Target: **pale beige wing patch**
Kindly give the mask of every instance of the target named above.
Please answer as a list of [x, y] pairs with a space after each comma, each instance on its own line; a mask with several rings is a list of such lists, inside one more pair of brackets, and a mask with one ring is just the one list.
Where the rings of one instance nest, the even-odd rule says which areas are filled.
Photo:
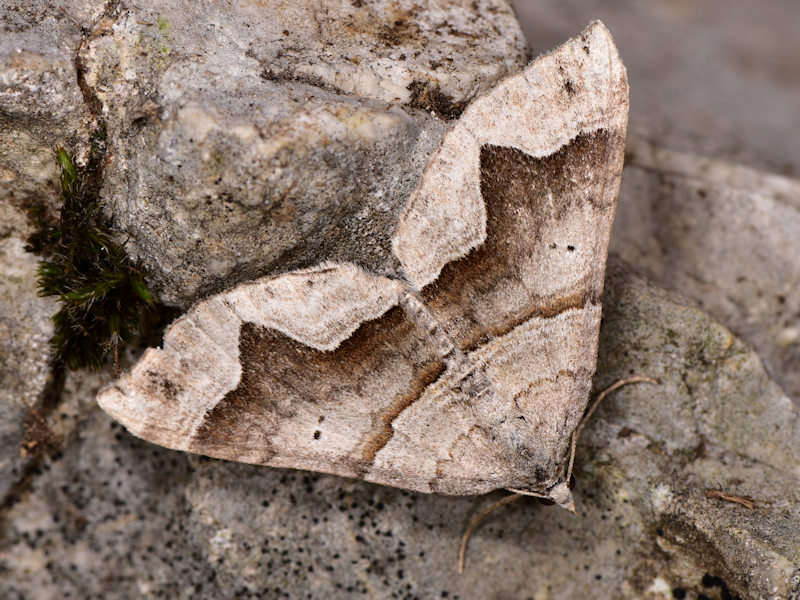
[[486, 234], [486, 213], [480, 194], [480, 148], [488, 144], [519, 149], [534, 157], [544, 157], [554, 153], [582, 133], [591, 133], [601, 129], [625, 131], [628, 109], [628, 89], [625, 71], [610, 34], [602, 23], [596, 21], [583, 32], [548, 54], [541, 56], [523, 71], [502, 81], [489, 92], [477, 98], [468, 106], [455, 126], [444, 138], [440, 149], [431, 157], [418, 187], [410, 198], [393, 238], [393, 249], [403, 265], [407, 278], [421, 289], [436, 279], [445, 264], [464, 256], [483, 242]]
[[116, 382], [102, 390], [97, 397], [100, 406], [135, 434], [172, 448], [187, 449], [196, 431], [219, 400], [239, 385], [242, 373], [242, 358], [240, 354], [240, 328], [245, 323], [278, 331], [301, 344], [322, 351], [334, 350], [364, 322], [378, 317], [395, 305], [403, 288], [398, 282], [369, 274], [351, 264], [325, 264], [316, 267], [243, 284], [229, 291], [202, 301], [173, 323], [166, 332], [162, 349], [148, 349], [138, 364]]

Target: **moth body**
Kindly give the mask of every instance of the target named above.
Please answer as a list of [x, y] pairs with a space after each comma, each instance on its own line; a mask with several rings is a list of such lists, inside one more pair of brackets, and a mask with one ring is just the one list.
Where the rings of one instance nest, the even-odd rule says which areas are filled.
[[246, 283], [201, 301], [168, 328], [162, 349], [149, 349], [135, 367], [98, 395], [100, 405], [134, 434], [167, 447], [235, 461], [324, 472], [423, 492], [462, 495], [510, 489], [550, 498], [565, 508], [575, 510], [566, 479], [572, 438], [586, 406], [595, 369], [606, 255], [622, 170], [628, 103], [627, 79], [610, 33], [597, 21], [579, 35], [474, 99], [452, 125], [430, 158], [398, 221], [391, 245], [401, 271], [394, 277], [372, 274], [351, 263], [330, 263]]

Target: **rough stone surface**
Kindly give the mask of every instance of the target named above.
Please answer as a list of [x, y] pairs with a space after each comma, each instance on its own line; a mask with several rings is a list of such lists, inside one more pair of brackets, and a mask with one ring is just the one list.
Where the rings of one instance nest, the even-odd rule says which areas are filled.
[[635, 137], [628, 140], [626, 163], [611, 246], [612, 250], [624, 256], [660, 285], [694, 299], [704, 308], [755, 347], [776, 379], [800, 407], [800, 250], [800, 181], [756, 171], [745, 167], [666, 150]]
[[0, 502], [5, 502], [16, 486], [24, 484], [40, 453], [57, 445], [61, 426], [50, 412], [58, 401], [53, 395], [57, 388], [58, 374], [52, 370], [48, 341], [54, 331], [49, 317], [58, 310], [54, 299], [38, 297], [36, 280], [37, 258], [24, 250], [26, 238], [35, 230], [29, 209], [41, 206], [44, 218], [57, 216], [61, 199], [54, 149], [58, 146], [69, 148], [79, 163], [87, 158], [91, 133], [96, 125], [80, 87], [80, 65], [76, 58], [82, 40], [81, 24], [99, 16], [104, 2], [43, 2], [13, 1], [0, 4]]
[[[598, 409], [580, 444], [576, 468], [578, 516], [527, 499], [493, 514], [476, 532], [469, 545], [465, 575], [454, 573], [459, 540], [470, 518], [503, 495], [463, 498], [427, 496], [335, 477], [200, 459], [147, 444], [125, 433], [90, 402], [102, 379], [85, 375], [67, 380], [66, 412], [75, 418], [75, 433], [60, 459], [49, 461], [26, 495], [5, 512], [5, 534], [0, 551], [0, 595], [7, 598], [103, 597], [107, 598], [274, 597], [439, 597], [480, 598], [673, 597], [673, 590], [719, 598], [723, 584], [730, 594], [746, 598], [792, 598], [800, 594], [800, 496], [800, 419], [792, 404], [764, 371], [757, 355], [700, 310], [671, 302], [667, 296], [616, 266], [608, 279], [601, 341], [599, 387], [635, 373], [660, 377], [661, 386], [639, 384], [623, 388]], [[704, 497], [705, 488], [719, 488], [758, 499], [757, 510]]]
[[[37, 408], [51, 378], [49, 346], [48, 341], [53, 331], [50, 315], [55, 311], [55, 302], [51, 299], [38, 297], [35, 276], [38, 260], [24, 251], [24, 242], [16, 236], [0, 240], [0, 341], [0, 452], [0, 503], [21, 478], [27, 452], [35, 453], [41, 449], [34, 446], [45, 441], [49, 433]], [[26, 423], [29, 434], [39, 434], [30, 436], [28, 447], [23, 448], [26, 432]]]
[[380, 273], [396, 272], [389, 241], [399, 212], [446, 128], [445, 120], [456, 115], [466, 102], [527, 62], [527, 47], [511, 8], [501, 0], [470, 2], [317, 2], [309, 0], [276, 10], [271, 4], [187, 5], [170, 2], [118, 3], [94, 23], [81, 56], [89, 88], [99, 101], [107, 127], [111, 158], [104, 192], [129, 249], [150, 270], [150, 282], [164, 303], [186, 306], [202, 294], [257, 276], [310, 266], [326, 259], [354, 261]]
[[79, 163], [85, 159], [89, 148], [89, 136], [95, 125], [80, 88], [76, 57], [81, 41], [81, 24], [97, 16], [105, 3], [96, 1], [76, 2], [61, 2], [13, 0], [0, 5], [0, 238], [26, 228], [25, 209], [35, 204], [43, 205], [52, 212], [57, 211], [60, 199], [54, 150], [55, 146], [64, 146], [77, 155]]
[[[627, 563], [628, 585], [658, 587], [658, 577], [681, 589], [703, 592], [702, 577], [706, 572], [725, 581], [731, 593], [747, 598], [800, 598], [800, 486], [800, 416], [796, 407], [765, 371], [757, 354], [700, 310], [668, 301], [668, 295], [625, 274], [618, 266], [609, 272], [596, 385], [601, 388], [622, 377], [645, 372], [662, 379], [661, 389], [631, 388], [609, 399], [588, 429], [578, 460], [586, 460], [583, 476], [598, 483], [592, 491], [600, 507], [613, 503], [615, 519], [600, 519], [612, 531], [621, 529], [630, 544], [657, 545], [651, 556]], [[707, 488], [720, 488], [730, 493], [751, 496], [758, 501], [756, 510], [704, 497]], [[599, 539], [607, 539], [602, 532], [594, 531]]]

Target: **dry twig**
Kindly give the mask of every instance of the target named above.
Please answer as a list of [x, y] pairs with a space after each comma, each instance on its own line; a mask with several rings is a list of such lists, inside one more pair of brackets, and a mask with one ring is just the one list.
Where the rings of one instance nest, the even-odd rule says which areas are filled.
[[755, 510], [757, 500], [756, 500], [749, 496], [742, 496], [729, 493], [719, 489], [705, 489], [705, 498], [710, 499], [717, 498], [728, 502], [740, 504], [751, 510]]

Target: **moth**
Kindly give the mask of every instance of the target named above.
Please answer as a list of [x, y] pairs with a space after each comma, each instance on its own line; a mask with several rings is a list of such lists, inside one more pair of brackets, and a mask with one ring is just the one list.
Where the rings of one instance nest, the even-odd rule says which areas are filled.
[[162, 349], [148, 349], [136, 366], [97, 395], [100, 406], [137, 436], [166, 447], [234, 461], [323, 472], [429, 493], [472, 496], [501, 488], [540, 496], [575, 509], [568, 483], [572, 439], [587, 404], [595, 368], [606, 256], [622, 170], [628, 107], [627, 77], [609, 31], [596, 21], [577, 36], [472, 101], [432, 153], [418, 185], [409, 198], [392, 239], [392, 250], [403, 268], [400, 278], [386, 277], [347, 263], [328, 263], [246, 283], [199, 302], [167, 329]]

